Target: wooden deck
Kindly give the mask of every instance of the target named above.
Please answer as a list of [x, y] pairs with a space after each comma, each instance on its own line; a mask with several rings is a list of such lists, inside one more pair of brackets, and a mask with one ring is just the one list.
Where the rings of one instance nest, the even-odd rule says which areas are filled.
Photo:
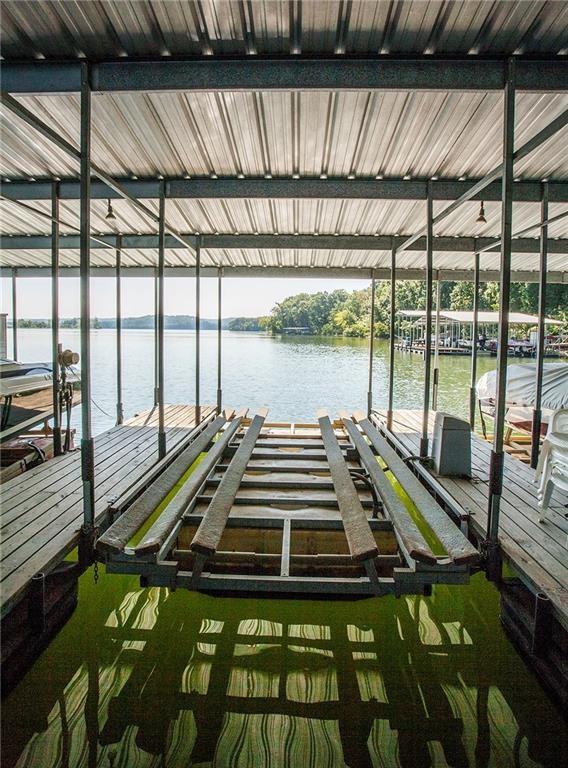
[[[82, 487], [80, 450], [55, 458], [7, 482], [0, 487], [2, 549], [1, 554], [1, 591], [2, 615], [6, 614], [18, 600], [32, 577], [39, 572], [47, 572], [60, 562], [77, 544], [82, 520]], [[109, 506], [117, 497], [145, 475], [158, 459], [157, 434], [157, 409], [155, 408], [95, 437], [96, 509], [96, 522], [103, 521]], [[165, 410], [168, 451], [182, 441], [196, 425], [195, 407], [186, 405], [168, 405]], [[200, 410], [200, 420], [206, 419], [214, 409], [203, 405]]]
[[[545, 523], [539, 523], [536, 488], [533, 482], [534, 470], [516, 459], [506, 454], [504, 484], [501, 508], [499, 540], [503, 554], [524, 582], [534, 591], [544, 592], [552, 602], [556, 617], [568, 629], [568, 548], [567, 544], [568, 524], [568, 495], [555, 490]], [[431, 474], [442, 490], [450, 496], [456, 506], [469, 514], [472, 528], [478, 537], [486, 535], [489, 468], [491, 445], [476, 435], [472, 435], [472, 479], [446, 478]], [[392, 433], [408, 454], [416, 455], [419, 451], [422, 415], [420, 411], [398, 410], [394, 413]], [[386, 413], [378, 412], [380, 422], [386, 421]], [[425, 476], [430, 473], [420, 467]], [[431, 414], [430, 428], [435, 415]]]

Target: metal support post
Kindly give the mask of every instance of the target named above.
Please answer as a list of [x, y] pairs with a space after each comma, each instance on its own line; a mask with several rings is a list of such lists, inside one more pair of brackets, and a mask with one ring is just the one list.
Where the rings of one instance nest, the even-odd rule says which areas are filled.
[[433, 380], [432, 395], [432, 408], [435, 412], [437, 409], [437, 404], [439, 384], [439, 346], [440, 324], [440, 313], [441, 309], [440, 305], [441, 297], [441, 282], [438, 275], [436, 282], [436, 310], [435, 333], [434, 358]]
[[480, 264], [480, 254], [476, 252], [474, 256], [473, 304], [472, 340], [471, 363], [470, 392], [469, 417], [471, 430], [474, 431], [475, 427], [476, 405], [477, 400], [476, 391], [477, 368], [478, 346], [478, 327], [479, 305], [479, 294], [480, 282], [479, 278]]
[[158, 406], [158, 391], [159, 387], [158, 376], [158, 360], [159, 356], [158, 349], [158, 307], [159, 299], [158, 295], [159, 291], [158, 280], [158, 270], [154, 268], [154, 407]]
[[515, 61], [511, 58], [508, 62], [507, 78], [504, 93], [504, 126], [501, 227], [500, 288], [496, 396], [493, 444], [490, 467], [487, 529], [488, 543], [488, 562], [490, 577], [499, 579], [500, 567], [498, 548], [498, 540], [500, 505], [503, 481], [504, 457], [503, 445], [506, 402], [507, 365], [510, 299], [513, 180], [513, 165], [515, 110]]
[[536, 469], [540, 450], [540, 439], [542, 415], [541, 405], [542, 401], [543, 370], [545, 349], [545, 328], [546, 306], [547, 278], [548, 234], [548, 227], [545, 223], [548, 219], [548, 185], [545, 181], [542, 186], [541, 213], [541, 220], [542, 226], [540, 232], [540, 261], [538, 319], [538, 332], [536, 370], [536, 390], [532, 424], [531, 455], [531, 467]]
[[123, 424], [124, 414], [122, 398], [122, 312], [121, 275], [121, 265], [122, 237], [119, 233], [116, 238], [116, 319], [116, 373], [117, 395], [116, 409], [117, 419], [117, 425]]
[[83, 491], [83, 520], [81, 556], [84, 565], [90, 562], [95, 533], [95, 488], [94, 443], [91, 424], [91, 372], [90, 349], [90, 218], [91, 188], [91, 93], [88, 64], [81, 64], [81, 76], [80, 187], [81, 191], [80, 208], [80, 276], [81, 332], [81, 402], [82, 424], [81, 452]]
[[200, 409], [200, 286], [200, 260], [201, 238], [198, 236], [196, 241], [195, 254], [196, 261], [195, 266], [195, 277], [196, 281], [195, 288], [196, 311], [195, 332], [195, 390], [196, 425], [200, 422], [201, 418]]
[[218, 273], [218, 315], [217, 344], [217, 412], [220, 413], [222, 408], [222, 268], [219, 268]]
[[51, 294], [52, 302], [51, 311], [52, 363], [53, 370], [52, 379], [53, 434], [54, 456], [62, 454], [61, 427], [60, 388], [59, 343], [59, 217], [59, 182], [52, 182], [52, 189], [51, 212], [52, 216], [51, 229]]
[[13, 359], [17, 362], [18, 354], [18, 335], [17, 298], [17, 274], [16, 269], [12, 269], [12, 316], [13, 324], [12, 328], [13, 346]]
[[370, 325], [369, 356], [368, 388], [367, 397], [367, 414], [370, 415], [372, 410], [373, 392], [373, 369], [374, 347], [375, 321], [375, 286], [376, 288], [374, 273], [372, 271], [371, 292]]
[[391, 249], [390, 290], [390, 316], [389, 321], [390, 325], [389, 332], [389, 365], [388, 388], [387, 423], [387, 429], [391, 431], [392, 427], [394, 392], [395, 333], [396, 313], [396, 249], [393, 245]]
[[422, 433], [420, 441], [420, 457], [425, 458], [428, 454], [428, 428], [430, 405], [431, 361], [432, 339], [432, 328], [431, 321], [432, 317], [433, 269], [433, 206], [431, 185], [429, 181], [428, 186], [426, 206], [427, 218], [426, 245], [426, 311], [425, 344], [424, 387], [423, 406]]
[[158, 409], [158, 451], [159, 459], [165, 458], [166, 450], [165, 415], [164, 410], [164, 333], [165, 327], [164, 304], [164, 280], [165, 258], [165, 185], [163, 180], [160, 184], [159, 209], [158, 249], [157, 294], [156, 312], [157, 316], [157, 345], [156, 349], [157, 371], [157, 388], [156, 386]]

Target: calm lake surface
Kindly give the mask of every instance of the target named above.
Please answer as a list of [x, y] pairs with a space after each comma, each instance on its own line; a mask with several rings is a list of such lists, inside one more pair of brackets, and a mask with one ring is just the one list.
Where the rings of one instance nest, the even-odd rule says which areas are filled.
[[[269, 406], [269, 420], [314, 420], [318, 408], [326, 408], [334, 414], [340, 409], [366, 409], [368, 366], [368, 340], [321, 337], [274, 337], [253, 333], [223, 332], [223, 386], [224, 404], [237, 408]], [[123, 399], [126, 418], [153, 406], [154, 372], [154, 331], [128, 330], [123, 332]], [[116, 411], [116, 333], [112, 330], [97, 330], [92, 333], [92, 413], [94, 434], [114, 426]], [[166, 403], [193, 403], [195, 396], [195, 333], [190, 331], [165, 331], [166, 381], [165, 398]], [[439, 360], [440, 377], [439, 408], [468, 418], [470, 358], [442, 356]], [[397, 352], [395, 378], [395, 408], [421, 408], [423, 399], [423, 357]], [[215, 331], [202, 331], [201, 336], [201, 404], [215, 404], [217, 383], [217, 337]], [[22, 361], [51, 360], [50, 332], [45, 330], [20, 330], [19, 335], [19, 357]], [[387, 405], [388, 345], [386, 341], [377, 341], [375, 346], [373, 386], [375, 408]], [[79, 352], [79, 331], [61, 330], [61, 343]], [[479, 357], [478, 375], [495, 368], [495, 358]], [[76, 408], [73, 425], [79, 428], [80, 416]]]
[[[499, 621], [498, 592], [478, 573], [468, 586], [435, 586], [432, 597], [377, 598], [355, 601], [314, 601], [220, 598], [164, 589], [141, 589], [136, 578], [106, 574], [101, 566], [97, 584], [91, 568], [80, 579], [79, 605], [74, 615], [3, 704], [2, 766], [24, 768], [360, 768], [561, 767], [568, 750], [565, 722], [506, 637]], [[268, 404], [273, 419], [312, 419], [317, 409], [362, 408], [366, 400], [367, 348], [365, 341], [295, 338], [273, 339], [258, 335], [225, 333], [224, 338], [224, 401], [232, 406]], [[127, 417], [153, 405], [153, 333], [127, 330], [124, 334], [124, 398]], [[93, 409], [95, 433], [113, 425], [115, 403], [114, 332], [93, 332], [93, 398], [101, 410]], [[167, 402], [193, 402], [194, 333], [167, 332]], [[469, 358], [441, 358], [440, 407], [461, 415], [468, 413]], [[397, 360], [396, 406], [420, 407], [423, 359], [403, 354]], [[203, 332], [202, 403], [214, 403], [216, 387], [215, 333]], [[49, 331], [20, 332], [21, 360], [50, 359]], [[379, 342], [375, 360], [375, 403], [386, 404], [387, 347]], [[63, 344], [78, 349], [78, 332], [62, 332]], [[495, 366], [492, 359], [481, 359], [479, 373]]]

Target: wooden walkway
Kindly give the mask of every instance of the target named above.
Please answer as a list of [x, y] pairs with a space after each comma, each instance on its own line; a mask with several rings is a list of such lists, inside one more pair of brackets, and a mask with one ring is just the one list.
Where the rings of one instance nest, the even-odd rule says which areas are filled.
[[[47, 572], [54, 567], [77, 545], [82, 521], [82, 487], [80, 450], [53, 459], [11, 480], [0, 486], [1, 532], [2, 539], [0, 580], [2, 615], [10, 611], [24, 591], [31, 578], [38, 572]], [[103, 520], [110, 504], [143, 476], [158, 460], [157, 433], [157, 409], [155, 408], [95, 437], [96, 506], [95, 511], [97, 524]], [[195, 407], [186, 405], [168, 405], [165, 410], [168, 451], [180, 443], [196, 425]], [[200, 420], [206, 419], [214, 409], [203, 405], [200, 410]]]
[[[513, 457], [506, 455], [504, 485], [501, 507], [499, 540], [503, 554], [524, 582], [534, 591], [544, 592], [550, 598], [559, 621], [568, 629], [568, 548], [567, 544], [568, 524], [568, 495], [555, 490], [545, 523], [539, 523], [536, 488], [533, 482], [534, 470]], [[484, 537], [486, 533], [489, 471], [491, 445], [476, 435], [472, 435], [472, 480], [431, 475], [454, 502], [454, 506], [469, 514], [472, 528], [476, 535]], [[416, 455], [419, 451], [422, 415], [420, 411], [398, 410], [394, 412], [392, 434], [409, 454]], [[386, 419], [386, 412], [378, 412], [379, 419], [383, 424]], [[431, 414], [430, 425], [432, 429], [434, 414]], [[425, 476], [429, 474], [422, 468]]]

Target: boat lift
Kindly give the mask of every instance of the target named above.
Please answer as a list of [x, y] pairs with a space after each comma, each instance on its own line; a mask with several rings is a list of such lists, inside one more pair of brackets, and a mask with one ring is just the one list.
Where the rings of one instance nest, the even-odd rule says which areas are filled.
[[[268, 593], [309, 597], [429, 594], [434, 583], [464, 584], [479, 561], [479, 553], [365, 416], [343, 414], [333, 423], [326, 412], [318, 412], [318, 424], [266, 424], [267, 409], [260, 409], [247, 418], [247, 411], [226, 412], [216, 417], [178, 459], [134, 500], [114, 503], [120, 516], [97, 541], [97, 551], [109, 572], [139, 574], [144, 585], [178, 587], [214, 593]], [[384, 472], [387, 468], [402, 486], [409, 499], [419, 507], [424, 525], [418, 524]], [[172, 498], [168, 495], [204, 452], [208, 451]]]

